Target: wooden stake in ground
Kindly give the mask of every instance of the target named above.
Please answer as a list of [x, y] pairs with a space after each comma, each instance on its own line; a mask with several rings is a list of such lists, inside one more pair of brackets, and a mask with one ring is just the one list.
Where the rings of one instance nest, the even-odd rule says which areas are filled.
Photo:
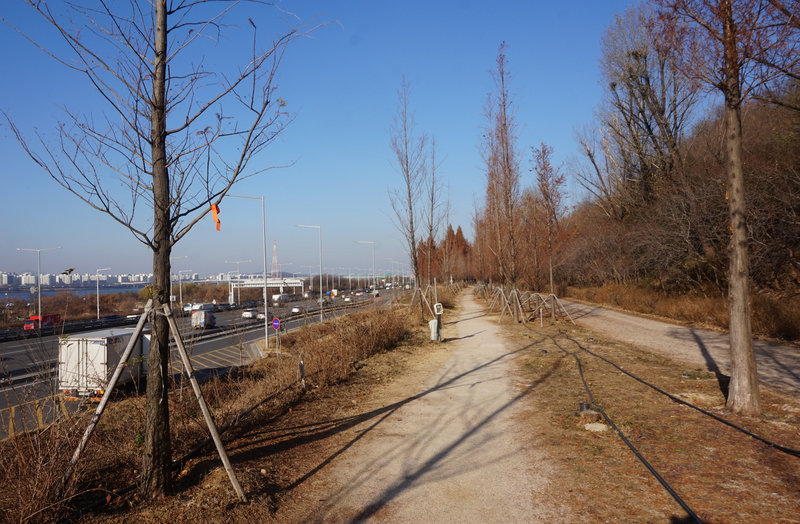
[[97, 407], [95, 413], [87, 427], [82, 438], [77, 447], [62, 477], [62, 483], [57, 492], [56, 499], [60, 498], [70, 479], [75, 465], [78, 461], [94, 429], [99, 421], [124, 367], [125, 367], [133, 349], [141, 336], [146, 321], [149, 316], [152, 309], [152, 299], [149, 299], [129, 341], [116, 367], [102, 398]]
[[179, 353], [202, 412], [212, 438], [234, 489], [242, 502], [247, 502], [246, 497], [233, 470], [210, 412], [203, 396], [194, 372], [191, 362], [185, 349], [176, 322], [168, 305], [164, 304], [163, 309], [173, 335]]

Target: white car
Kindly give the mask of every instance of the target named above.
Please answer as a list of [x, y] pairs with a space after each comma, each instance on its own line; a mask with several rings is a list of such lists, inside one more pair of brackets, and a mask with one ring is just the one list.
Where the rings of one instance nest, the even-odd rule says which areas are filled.
[[266, 314], [262, 312], [259, 312], [256, 317], [258, 319], [256, 320], [262, 321], [266, 319]]
[[344, 300], [344, 302], [351, 302], [351, 298], [349, 297], [345, 297]]
[[256, 319], [258, 314], [258, 312], [256, 308], [248, 308], [243, 310], [242, 314], [242, 318], [245, 319]]
[[295, 314], [301, 312], [301, 310], [298, 306], [294, 306], [293, 308], [292, 306], [291, 313]]

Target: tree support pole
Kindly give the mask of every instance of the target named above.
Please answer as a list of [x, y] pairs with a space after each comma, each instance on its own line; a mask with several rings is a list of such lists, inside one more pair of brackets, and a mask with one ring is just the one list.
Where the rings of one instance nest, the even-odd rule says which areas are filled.
[[82, 438], [74, 452], [72, 457], [62, 477], [62, 481], [57, 494], [56, 499], [60, 498], [70, 479], [75, 465], [78, 461], [89, 439], [100, 419], [125, 365], [126, 366], [134, 347], [141, 336], [146, 321], [152, 309], [152, 299], [149, 299], [129, 341], [120, 359], [91, 420], [86, 429]]
[[247, 502], [247, 499], [231, 465], [212, 417], [201, 391], [190, 360], [184, 346], [176, 323], [168, 304], [164, 304], [163, 309], [173, 335], [179, 353], [205, 420], [222, 462], [234, 489], [242, 502]]

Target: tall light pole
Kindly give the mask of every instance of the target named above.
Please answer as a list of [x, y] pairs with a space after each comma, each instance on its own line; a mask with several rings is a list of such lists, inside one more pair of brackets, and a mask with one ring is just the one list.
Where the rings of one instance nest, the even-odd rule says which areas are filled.
[[310, 285], [309, 290], [313, 290], [313, 280], [311, 274], [311, 269], [315, 266], [311, 265], [302, 265], [299, 267], [303, 268], [307, 268], [308, 272], [309, 281]]
[[[248, 260], [225, 261], [225, 263], [233, 264], [237, 264], [237, 279], [241, 280], [240, 267], [240, 263], [251, 262], [253, 261], [251, 259], [246, 259]], [[237, 298], [237, 302], [241, 304], [240, 293], [241, 286], [237, 286], [238, 297]], [[266, 280], [265, 283], [266, 286]]]
[[229, 300], [230, 304], [235, 302], [234, 297], [232, 285], [232, 281], [231, 274], [234, 271], [229, 271], [227, 272], [226, 272], [228, 283], [229, 281]]
[[185, 272], [190, 273], [193, 271], [189, 269], [185, 269], [183, 270], [179, 270], [178, 274], [179, 278], [179, 301], [181, 309], [182, 312], [183, 310], [182, 289], [182, 279], [181, 274]]
[[40, 255], [41, 251], [45, 251], [60, 250], [61, 246], [53, 248], [17, 248], [18, 251], [35, 251], [37, 254], [37, 272], [36, 279], [38, 298], [38, 315], [39, 329], [41, 333], [42, 316], [41, 311], [41, 284], [40, 280], [41, 276], [40, 261]]
[[178, 256], [170, 257], [170, 305], [174, 302], [173, 297], [175, 296], [171, 293], [173, 293], [172, 282], [172, 265], [174, 260], [179, 259], [186, 259], [188, 258], [187, 254], [182, 256]]
[[373, 293], [377, 288], [377, 284], [375, 270], [375, 258], [374, 249], [375, 241], [360, 240], [356, 243], [366, 244], [370, 244], [372, 247], [372, 266], [373, 272], [372, 270], [373, 276]]
[[102, 268], [96, 268], [96, 295], [97, 315], [97, 319], [100, 320], [100, 311], [99, 288], [99, 271], [102, 271], [112, 269], [109, 267]]
[[263, 283], [264, 317], [265, 349], [265, 354], [268, 347], [268, 332], [269, 320], [268, 309], [267, 280], [268, 276], [267, 269], [267, 254], [266, 231], [265, 201], [263, 196], [236, 195], [228, 194], [228, 197], [251, 199], [261, 201], [262, 227], [262, 239], [263, 261]]
[[297, 227], [303, 228], [316, 229], [318, 230], [319, 240], [319, 259], [320, 281], [320, 299], [319, 303], [320, 307], [320, 323], [324, 322], [322, 304], [323, 306], [323, 297], [322, 292], [323, 288], [322, 281], [322, 253], [321, 230], [321, 226], [317, 225], [302, 225], [298, 224]]
[[[287, 262], [285, 263], [278, 263], [278, 277], [281, 279], [280, 292], [281, 293], [285, 292], [284, 291], [282, 270], [283, 266], [288, 266], [294, 264], [291, 262]], [[292, 286], [292, 293], [294, 296], [295, 292], [295, 286]]]

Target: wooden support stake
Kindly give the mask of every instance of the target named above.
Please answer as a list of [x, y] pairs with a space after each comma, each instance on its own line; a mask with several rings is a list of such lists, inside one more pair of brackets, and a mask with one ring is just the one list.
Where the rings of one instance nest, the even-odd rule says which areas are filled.
[[164, 304], [163, 309], [167, 319], [179, 353], [205, 420], [222, 462], [232, 484], [234, 489], [242, 502], [247, 502], [247, 499], [231, 465], [217, 430], [209, 409], [204, 399], [193, 369], [191, 362], [185, 349], [176, 323], [168, 304]]
[[101, 416], [116, 384], [132, 352], [133, 348], [140, 337], [148, 316], [152, 308], [152, 299], [149, 299], [132, 335], [118, 363], [101, 400], [96, 409], [95, 413], [86, 429], [82, 438], [74, 452], [72, 457], [62, 477], [61, 485], [57, 493], [56, 499], [60, 498], [71, 476], [74, 466], [77, 462]]
[[42, 408], [40, 399], [36, 399], [34, 403], [34, 407], [36, 415], [37, 424], [37, 428], [43, 428], [44, 426]]

